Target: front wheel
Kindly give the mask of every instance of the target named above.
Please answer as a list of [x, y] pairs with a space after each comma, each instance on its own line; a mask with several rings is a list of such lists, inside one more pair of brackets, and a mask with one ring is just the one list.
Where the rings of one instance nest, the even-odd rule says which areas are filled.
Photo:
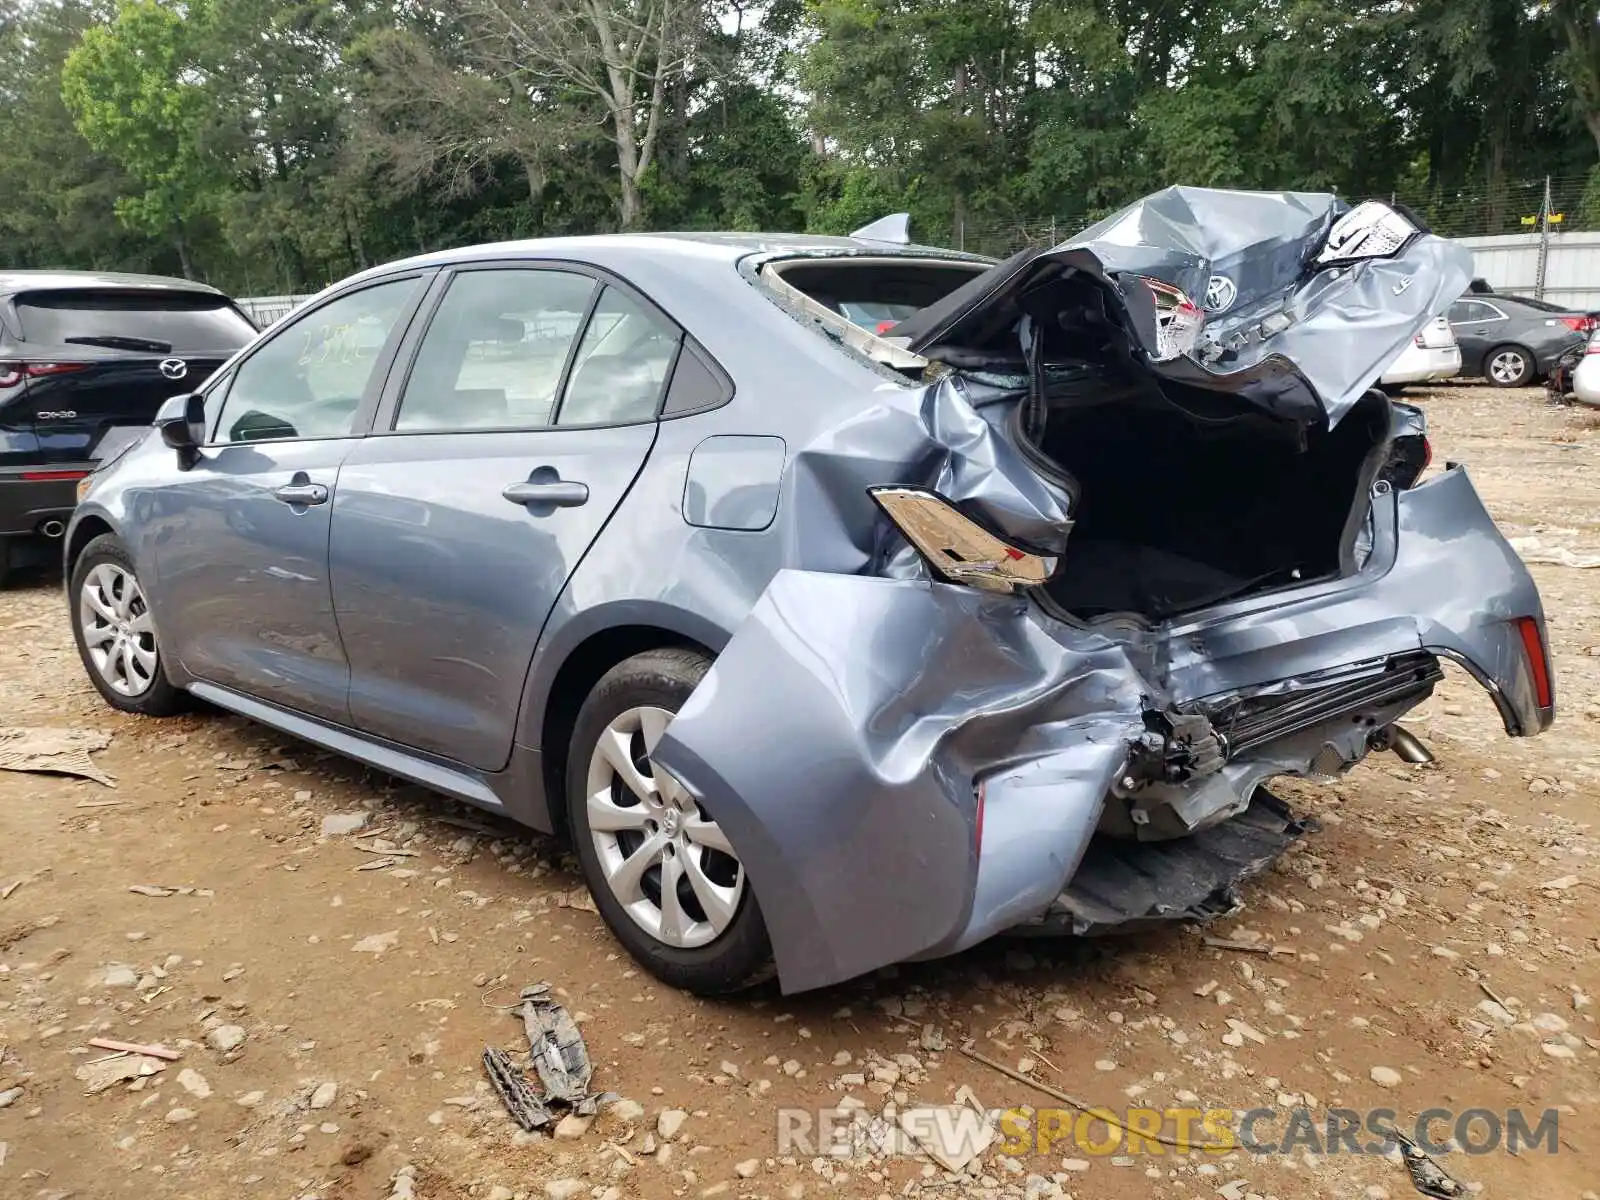
[[108, 703], [121, 711], [156, 717], [173, 715], [184, 707], [185, 694], [166, 679], [150, 609], [130, 555], [117, 537], [105, 533], [91, 541], [74, 564], [70, 586], [72, 628], [79, 653], [92, 682]]
[[1524, 386], [1532, 380], [1535, 370], [1534, 359], [1530, 352], [1520, 346], [1506, 345], [1495, 348], [1487, 355], [1485, 361], [1485, 377], [1493, 386], [1511, 388]]
[[606, 925], [635, 959], [661, 981], [699, 995], [724, 995], [759, 982], [771, 974], [771, 950], [762, 916], [738, 853], [713, 817], [665, 771], [655, 767], [650, 756], [662, 734], [711, 664], [703, 654], [668, 648], [637, 655], [616, 666], [599, 681], [579, 712], [566, 764], [569, 825], [585, 880]]

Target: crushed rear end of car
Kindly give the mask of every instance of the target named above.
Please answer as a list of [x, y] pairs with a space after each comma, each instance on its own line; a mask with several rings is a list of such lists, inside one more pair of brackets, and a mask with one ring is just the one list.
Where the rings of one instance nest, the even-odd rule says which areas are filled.
[[1421, 414], [1372, 390], [1384, 367], [1468, 285], [1471, 257], [1383, 204], [1348, 209], [1330, 196], [1170, 189], [1126, 209], [1060, 247], [1013, 257], [886, 332], [898, 369], [917, 358], [924, 386], [880, 388], [849, 421], [789, 456], [786, 517], [809, 570], [781, 570], [665, 735], [653, 756], [703, 802], [738, 846], [762, 905], [785, 991], [823, 986], [899, 960], [946, 955], [1001, 932], [1099, 934], [1236, 911], [1239, 882], [1267, 868], [1311, 826], [1268, 790], [1274, 777], [1338, 778], [1375, 750], [1428, 753], [1398, 722], [1431, 694], [1448, 660], [1482, 683], [1512, 737], [1538, 734], [1554, 717], [1553, 687], [1540, 595], [1458, 465], [1422, 480], [1429, 454]]

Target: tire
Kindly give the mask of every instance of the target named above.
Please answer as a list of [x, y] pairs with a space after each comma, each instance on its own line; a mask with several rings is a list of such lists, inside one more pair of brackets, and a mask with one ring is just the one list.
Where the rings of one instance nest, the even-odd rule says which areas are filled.
[[0, 589], [4, 588], [10, 573], [11, 561], [11, 539], [0, 537]]
[[124, 712], [156, 717], [172, 716], [186, 708], [187, 694], [170, 683], [149, 617], [148, 603], [139, 585], [134, 561], [116, 535], [100, 534], [87, 545], [73, 566], [69, 592], [70, 618], [79, 654], [92, 683], [109, 704]]
[[[759, 983], [772, 975], [771, 947], [756, 897], [734, 850], [709, 815], [671, 777], [652, 768], [646, 752], [711, 666], [704, 654], [682, 649], [662, 649], [639, 654], [614, 667], [596, 684], [580, 710], [569, 749], [566, 786], [569, 827], [585, 881], [608, 928], [642, 967], [668, 985], [702, 996], [725, 995]], [[663, 906], [662, 874], [673, 874], [677, 903]], [[592, 824], [597, 816], [605, 817], [599, 830]]]
[[1508, 388], [1522, 387], [1531, 382], [1536, 372], [1534, 355], [1525, 348], [1514, 344], [1505, 344], [1494, 348], [1485, 356], [1483, 370], [1484, 377], [1492, 386]]

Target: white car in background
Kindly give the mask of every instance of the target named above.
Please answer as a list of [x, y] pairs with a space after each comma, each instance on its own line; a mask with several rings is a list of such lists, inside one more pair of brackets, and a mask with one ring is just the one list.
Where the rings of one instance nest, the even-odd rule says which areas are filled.
[[1572, 374], [1571, 387], [1573, 397], [1580, 402], [1592, 406], [1600, 406], [1600, 330], [1595, 330], [1590, 336], [1584, 352]]
[[1381, 376], [1380, 385], [1387, 387], [1438, 382], [1457, 376], [1462, 368], [1461, 351], [1447, 317], [1441, 316], [1424, 327]]

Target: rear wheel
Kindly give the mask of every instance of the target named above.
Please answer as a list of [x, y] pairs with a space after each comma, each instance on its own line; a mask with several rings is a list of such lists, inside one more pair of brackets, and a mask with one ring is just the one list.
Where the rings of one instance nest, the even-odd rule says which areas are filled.
[[603, 919], [630, 954], [655, 976], [673, 986], [704, 996], [729, 993], [763, 980], [772, 972], [770, 946], [761, 913], [737, 852], [711, 814], [649, 757], [667, 726], [708, 669], [710, 660], [698, 652], [673, 649], [644, 652], [616, 666], [599, 681], [580, 710], [567, 760], [567, 799], [570, 827], [583, 874]]
[[70, 587], [72, 627], [79, 652], [91, 681], [109, 704], [123, 711], [158, 717], [175, 714], [184, 706], [185, 693], [172, 685], [166, 677], [149, 607], [130, 555], [117, 537], [104, 533], [90, 542], [74, 565]]
[[1535, 371], [1533, 355], [1527, 350], [1517, 345], [1503, 345], [1490, 351], [1485, 360], [1484, 375], [1493, 386], [1511, 388], [1524, 386], [1532, 380]]

